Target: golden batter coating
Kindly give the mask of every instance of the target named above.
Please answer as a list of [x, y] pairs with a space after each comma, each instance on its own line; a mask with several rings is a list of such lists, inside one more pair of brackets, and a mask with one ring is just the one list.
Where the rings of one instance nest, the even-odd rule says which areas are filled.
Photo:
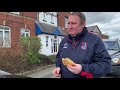
[[70, 65], [74, 66], [75, 64], [71, 59], [67, 58], [62, 58], [62, 60], [63, 64], [67, 66]]

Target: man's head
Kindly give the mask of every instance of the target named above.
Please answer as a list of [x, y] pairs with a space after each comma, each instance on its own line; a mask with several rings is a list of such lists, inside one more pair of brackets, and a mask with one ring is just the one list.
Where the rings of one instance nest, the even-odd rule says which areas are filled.
[[86, 25], [86, 18], [84, 14], [80, 12], [71, 12], [68, 18], [68, 34], [69, 34], [73, 37], [74, 37], [78, 34], [82, 32], [83, 29]]

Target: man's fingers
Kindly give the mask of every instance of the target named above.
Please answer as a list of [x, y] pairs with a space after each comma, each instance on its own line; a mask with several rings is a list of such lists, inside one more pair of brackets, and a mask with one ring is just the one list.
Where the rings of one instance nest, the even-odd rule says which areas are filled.
[[76, 71], [67, 66], [68, 70], [72, 72]]
[[58, 77], [62, 76], [59, 74], [54, 75], [57, 77]]
[[60, 70], [58, 68], [57, 72], [59, 75]]
[[74, 66], [68, 65], [67, 67], [73, 70], [76, 70], [76, 67]]
[[56, 72], [56, 70], [53, 70], [53, 74], [57, 73]]
[[58, 77], [62, 76], [60, 74], [60, 70], [61, 69], [57, 68], [53, 70], [53, 75], [57, 77]]

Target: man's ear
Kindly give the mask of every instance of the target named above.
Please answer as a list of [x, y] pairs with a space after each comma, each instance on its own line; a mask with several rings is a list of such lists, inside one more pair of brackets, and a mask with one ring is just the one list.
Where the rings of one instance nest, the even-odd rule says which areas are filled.
[[86, 20], [84, 23], [84, 28], [86, 25]]
[[83, 29], [86, 25], [86, 21], [85, 20], [82, 24]]

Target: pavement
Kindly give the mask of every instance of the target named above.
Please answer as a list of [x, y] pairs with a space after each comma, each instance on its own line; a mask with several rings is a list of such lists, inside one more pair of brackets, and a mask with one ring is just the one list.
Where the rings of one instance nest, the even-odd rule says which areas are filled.
[[53, 76], [52, 72], [55, 67], [54, 63], [53, 65], [51, 65], [40, 68], [39, 69], [27, 72], [25, 72], [17, 75], [23, 75], [28, 77], [37, 78], [60, 78], [58, 77]]
[[[57, 77], [53, 76], [52, 71], [53, 71], [55, 67], [54, 63], [53, 65], [44, 66], [44, 67], [34, 70], [22, 73], [16, 75], [28, 76], [26, 77], [37, 78], [59, 78], [61, 77]], [[114, 78], [111, 76], [107, 77], [109, 76], [105, 76], [100, 78]], [[2, 72], [4, 75], [5, 73], [6, 75], [5, 71], [4, 74], [3, 72], [4, 71], [1, 71], [0, 70], [0, 74]], [[10, 73], [6, 73], [8, 74]]]

